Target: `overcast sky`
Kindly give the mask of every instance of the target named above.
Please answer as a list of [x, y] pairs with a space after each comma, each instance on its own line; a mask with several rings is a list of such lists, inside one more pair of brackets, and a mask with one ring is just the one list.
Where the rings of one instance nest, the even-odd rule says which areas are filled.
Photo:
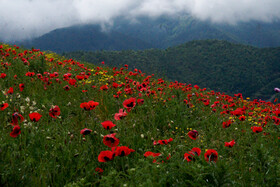
[[90, 23], [113, 24], [114, 19], [120, 16], [124, 16], [130, 19], [135, 19], [139, 16], [157, 17], [163, 15], [174, 15], [180, 13], [187, 13], [201, 20], [208, 20], [214, 22], [235, 24], [240, 21], [260, 20], [259, 21], [271, 22], [280, 18], [280, 0], [0, 0], [0, 39], [7, 41], [13, 41], [41, 35], [54, 29], [69, 26], [76, 24]]

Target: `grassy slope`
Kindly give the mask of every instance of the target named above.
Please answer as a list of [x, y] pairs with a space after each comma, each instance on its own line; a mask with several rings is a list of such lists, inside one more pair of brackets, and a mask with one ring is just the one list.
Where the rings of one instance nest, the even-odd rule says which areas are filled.
[[[280, 182], [279, 153], [279, 126], [274, 123], [279, 106], [271, 103], [243, 100], [240, 95], [232, 97], [190, 85], [155, 79], [138, 71], [131, 72], [125, 68], [112, 69], [102, 64], [98, 67], [87, 63], [83, 64], [70, 60], [66, 60], [54, 54], [48, 54], [1, 45], [1, 72], [6, 74], [6, 78], [0, 78], [1, 101], [10, 105], [0, 113], [1, 126], [0, 131], [0, 184], [12, 186], [33, 186], [94, 185], [142, 185], [146, 186], [157, 185], [186, 185], [190, 186], [231, 185], [253, 186], [258, 185], [276, 186]], [[98, 162], [98, 156], [101, 151], [112, 149], [103, 144], [103, 136], [115, 132], [120, 142], [118, 146], [127, 146], [136, 151], [124, 157], [116, 156], [112, 161], [104, 162]], [[122, 120], [115, 120], [114, 115], [123, 107], [123, 101], [132, 97], [145, 100], [143, 105], [137, 104]], [[11, 124], [12, 116], [16, 111], [26, 119], [19, 123], [22, 132], [15, 138], [11, 137], [10, 133], [13, 128]], [[205, 161], [204, 155], [207, 149], [215, 149], [218, 153], [217, 163]], [[202, 151], [200, 156], [194, 156], [195, 160], [188, 162], [183, 155], [195, 147], [199, 147]], [[87, 111], [80, 107], [80, 104], [92, 100], [100, 103], [94, 110]], [[49, 116], [49, 111], [53, 105], [59, 106], [61, 113], [56, 119]], [[32, 122], [28, 115], [35, 111], [43, 115], [39, 122]], [[107, 120], [111, 120], [116, 126], [109, 130], [105, 130], [100, 124]], [[239, 117], [231, 113], [238, 108], [243, 108], [245, 121], [240, 121]], [[164, 140], [170, 138], [174, 140], [167, 145], [153, 145], [154, 140]], [[192, 130], [197, 130], [199, 134], [197, 140], [193, 140], [186, 134]], [[72, 73], [71, 78], [77, 80], [76, 85], [70, 85], [70, 81], [63, 78], [66, 73]], [[161, 153], [159, 157], [143, 157], [146, 151]], [[83, 137], [79, 132], [86, 127], [93, 130], [90, 134]], [[255, 133], [250, 128], [254, 126], [263, 126], [263, 132]], [[225, 143], [234, 139], [236, 143], [232, 148], [225, 147]], [[88, 79], [78, 80], [77, 75], [84, 73], [89, 75]], [[222, 123], [232, 119], [232, 125], [224, 129]], [[14, 87], [14, 93], [6, 94], [9, 87]], [[94, 170], [100, 167], [105, 171], [101, 174]], [[26, 76], [26, 72], [35, 72], [33, 77]], [[25, 88], [20, 92], [19, 87], [22, 82]], [[105, 85], [109, 86], [106, 91], [99, 88]], [[71, 86], [69, 91], [63, 90], [66, 85]], [[139, 85], [145, 85], [146, 89], [139, 90]], [[113, 82], [119, 84], [118, 88], [113, 88]], [[38, 73], [42, 74], [43, 78], [36, 77]], [[53, 77], [55, 72], [59, 73], [57, 77]]]
[[280, 48], [271, 48], [261, 49], [249, 46], [230, 43], [225, 41], [211, 40], [205, 40], [203, 41], [196, 41], [190, 42], [163, 50], [156, 49], [140, 51], [115, 51], [79, 52], [67, 53], [68, 58], [69, 57], [94, 63], [100, 61], [104, 61], [113, 66], [128, 64], [130, 66], [142, 69], [143, 71], [151, 73], [160, 72], [164, 72], [167, 78], [171, 80], [177, 80], [181, 82], [189, 82], [193, 84], [197, 84], [202, 87], [210, 88], [220, 92], [233, 93], [241, 92], [245, 97], [260, 98], [265, 100], [270, 98], [274, 93], [272, 88], [278, 86], [279, 81], [275, 80], [279, 78], [280, 69], [278, 63], [280, 59], [279, 52]]

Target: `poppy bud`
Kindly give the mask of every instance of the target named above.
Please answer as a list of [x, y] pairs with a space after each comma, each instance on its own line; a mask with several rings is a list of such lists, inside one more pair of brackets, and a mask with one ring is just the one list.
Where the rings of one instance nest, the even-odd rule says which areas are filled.
[[280, 92], [280, 89], [278, 88], [274, 88], [274, 90], [277, 94], [278, 93]]
[[89, 134], [93, 131], [90, 129], [84, 128], [86, 129], [82, 129], [80, 132], [80, 134], [84, 135], [88, 135]]

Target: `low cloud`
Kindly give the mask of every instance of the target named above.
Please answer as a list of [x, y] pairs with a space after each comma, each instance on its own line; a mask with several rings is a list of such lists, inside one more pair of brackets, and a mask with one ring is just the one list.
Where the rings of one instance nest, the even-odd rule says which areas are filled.
[[268, 22], [279, 20], [280, 16], [280, 0], [11, 0], [0, 0], [0, 39], [6, 41], [12, 41], [26, 39], [41, 35], [57, 28], [65, 27], [77, 24], [91, 23], [100, 24], [113, 24], [115, 18], [124, 17], [133, 20], [140, 16], [145, 16], [155, 18], [163, 15], [167, 15], [171, 16], [181, 14], [188, 14], [196, 18], [203, 20], [208, 20], [217, 23], [225, 23], [234, 24], [243, 21], [247, 21], [254, 20]]

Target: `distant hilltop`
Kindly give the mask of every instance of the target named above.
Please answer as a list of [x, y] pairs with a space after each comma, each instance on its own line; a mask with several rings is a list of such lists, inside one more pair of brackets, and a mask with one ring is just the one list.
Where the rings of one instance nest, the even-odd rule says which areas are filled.
[[57, 29], [41, 36], [28, 41], [20, 42], [19, 44], [29, 47], [33, 47], [53, 51], [60, 53], [81, 50], [89, 51], [102, 50], [123, 50], [132, 49], [137, 50], [141, 49], [158, 48], [162, 49], [184, 43], [190, 41], [196, 40], [215, 39], [224, 40], [237, 43], [259, 47], [276, 47], [280, 46], [280, 22], [265, 23], [257, 21], [243, 22], [236, 25], [220, 24], [215, 24], [205, 21], [201, 21], [190, 16], [180, 17], [168, 17], [164, 16], [157, 19], [141, 18], [136, 24], [123, 19], [118, 20], [109, 28], [105, 31], [98, 25], [79, 25], [65, 28]]

